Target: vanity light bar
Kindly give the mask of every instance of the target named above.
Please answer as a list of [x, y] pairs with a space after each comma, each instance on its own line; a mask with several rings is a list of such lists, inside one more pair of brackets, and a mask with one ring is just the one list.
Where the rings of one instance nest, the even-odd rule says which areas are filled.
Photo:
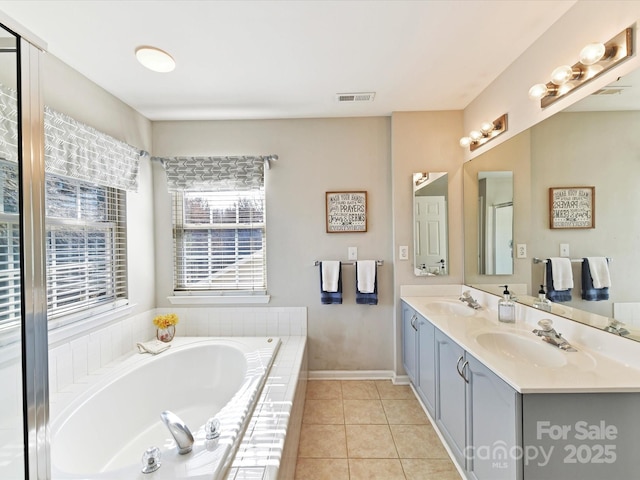
[[464, 148], [470, 147], [470, 151], [473, 151], [495, 138], [506, 131], [508, 126], [508, 116], [506, 112], [500, 117], [492, 122], [486, 121], [480, 125], [480, 129], [471, 131], [467, 137], [462, 137], [459, 142], [460, 146]]
[[632, 28], [627, 28], [605, 43], [593, 43], [584, 47], [580, 53], [580, 60], [572, 66], [564, 65], [557, 67], [551, 74], [551, 80], [545, 84], [541, 83], [532, 86], [529, 92], [529, 97], [533, 100], [540, 100], [541, 108], [545, 108], [581, 86], [617, 65], [631, 56], [633, 52], [632, 35]]

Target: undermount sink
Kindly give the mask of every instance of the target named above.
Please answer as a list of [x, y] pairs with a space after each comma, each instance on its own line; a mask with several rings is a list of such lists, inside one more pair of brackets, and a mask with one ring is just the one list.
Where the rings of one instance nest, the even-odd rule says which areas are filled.
[[476, 341], [483, 347], [495, 353], [501, 354], [511, 359], [516, 362], [523, 363], [539, 367], [561, 367], [567, 365], [567, 355], [571, 355], [541, 341], [539, 338], [528, 338], [520, 334], [509, 332], [486, 332], [480, 334], [476, 337]]
[[475, 310], [459, 301], [436, 300], [426, 303], [426, 309], [433, 313], [445, 315], [464, 316], [471, 316], [475, 314]]

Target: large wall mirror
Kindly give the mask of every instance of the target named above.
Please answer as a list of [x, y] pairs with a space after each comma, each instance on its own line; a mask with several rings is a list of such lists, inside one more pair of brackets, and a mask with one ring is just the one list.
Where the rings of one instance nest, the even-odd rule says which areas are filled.
[[418, 276], [426, 276], [447, 275], [449, 270], [448, 257], [448, 176], [446, 172], [431, 172], [425, 173], [421, 172], [413, 174], [413, 214], [414, 236], [414, 273]]
[[[545, 263], [534, 263], [534, 258], [545, 259], [567, 255], [571, 261], [574, 285], [570, 301], [554, 303], [552, 312], [636, 340], [640, 340], [640, 222], [640, 134], [640, 71], [629, 75], [470, 161], [464, 166], [465, 283], [498, 295], [501, 289], [496, 284], [515, 285], [519, 301], [530, 304], [542, 283], [546, 286]], [[478, 173], [482, 171], [500, 171], [513, 170], [514, 189], [513, 206], [513, 243], [526, 248], [526, 258], [514, 258], [512, 275], [497, 277], [482, 271], [477, 260], [480, 234], [477, 201], [479, 193]], [[594, 228], [550, 228], [549, 188], [577, 187], [595, 187], [594, 215], [597, 220]], [[611, 283], [608, 300], [590, 301], [582, 299], [582, 266], [584, 257], [608, 257]], [[622, 328], [616, 321], [624, 323]]]

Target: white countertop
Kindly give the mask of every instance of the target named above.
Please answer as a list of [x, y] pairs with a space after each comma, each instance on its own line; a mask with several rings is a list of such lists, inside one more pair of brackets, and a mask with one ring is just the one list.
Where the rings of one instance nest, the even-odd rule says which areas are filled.
[[[604, 355], [580, 343], [568, 335], [564, 336], [579, 351], [567, 352], [545, 343], [531, 331], [538, 326], [516, 316], [516, 323], [502, 323], [497, 320], [497, 312], [484, 306], [481, 310], [473, 310], [460, 302], [457, 296], [403, 296], [402, 299], [468, 352], [494, 372], [517, 391], [524, 394], [541, 393], [567, 393], [640, 392], [640, 369]], [[446, 302], [454, 302], [469, 309], [470, 316], [462, 316], [429, 307], [434, 301], [446, 306]], [[482, 344], [482, 340], [498, 333], [497, 337], [515, 341], [515, 352]], [[529, 347], [540, 361], [524, 357]], [[561, 334], [564, 329], [556, 326]], [[612, 335], [604, 332], [597, 332], [603, 335]], [[549, 318], [555, 319], [552, 314]]]

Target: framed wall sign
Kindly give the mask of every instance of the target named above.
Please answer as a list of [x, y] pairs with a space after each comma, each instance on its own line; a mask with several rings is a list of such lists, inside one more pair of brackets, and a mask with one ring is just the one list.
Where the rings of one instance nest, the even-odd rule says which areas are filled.
[[591, 186], [587, 187], [555, 187], [549, 188], [550, 224], [550, 229], [570, 229], [595, 228], [595, 187]]
[[367, 232], [367, 191], [342, 191], [340, 192], [326, 192], [326, 233], [342, 233]]

